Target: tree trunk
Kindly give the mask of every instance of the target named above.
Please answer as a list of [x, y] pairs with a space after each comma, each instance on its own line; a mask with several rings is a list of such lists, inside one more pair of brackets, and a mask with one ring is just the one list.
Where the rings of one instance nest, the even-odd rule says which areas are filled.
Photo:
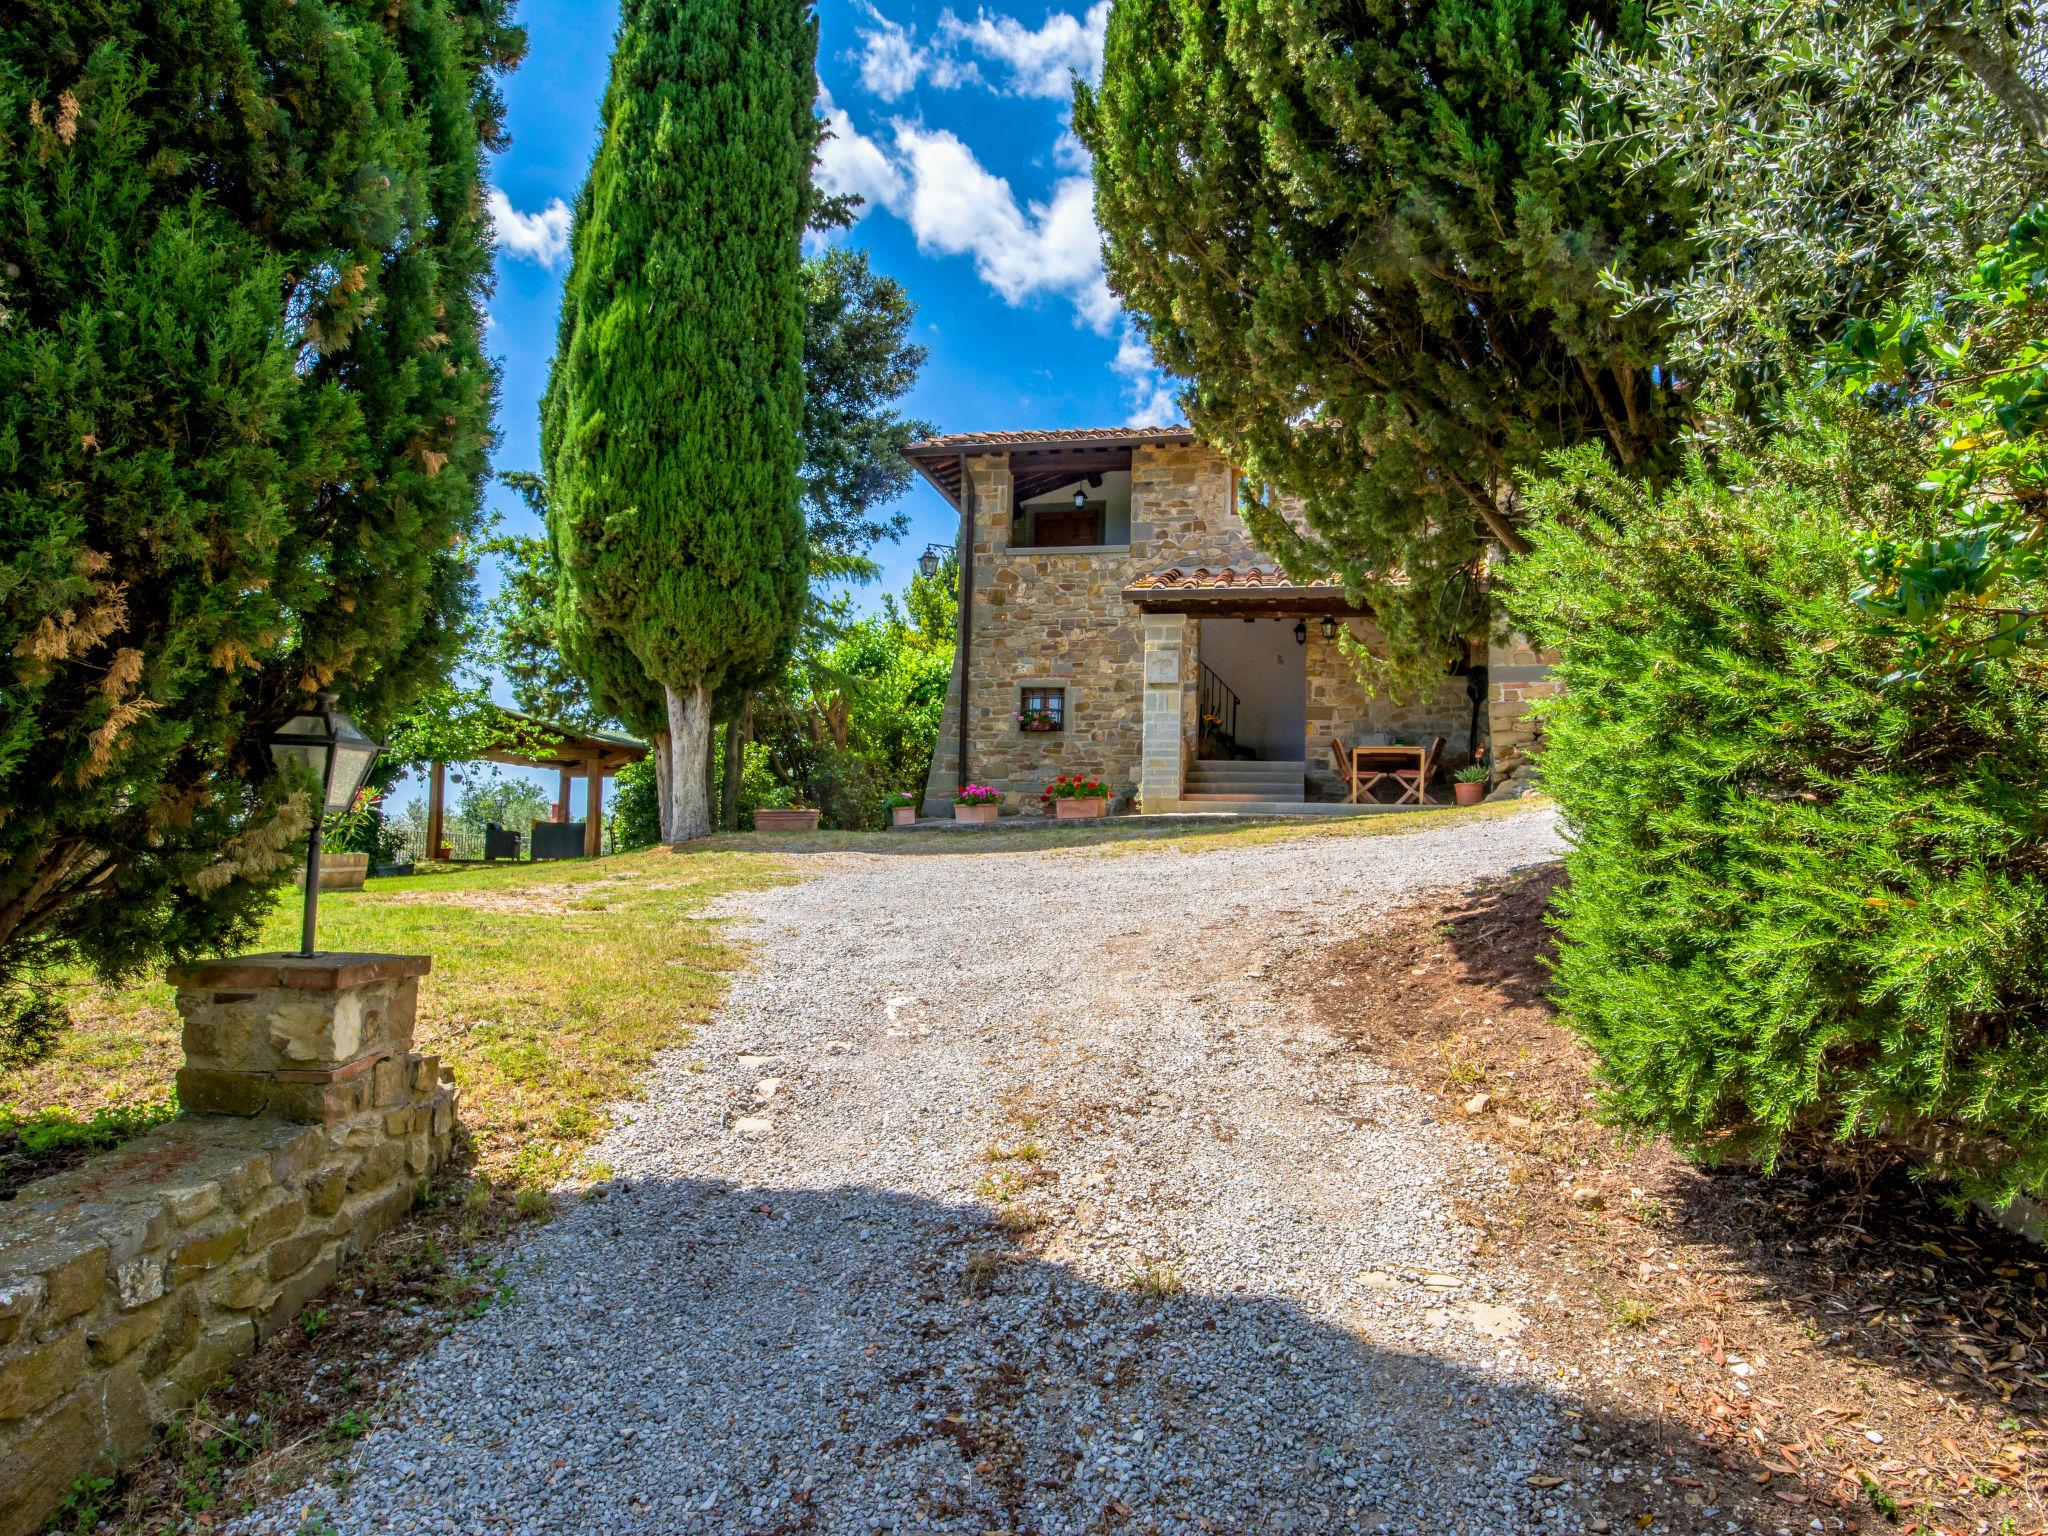
[[745, 749], [750, 731], [751, 715], [750, 701], [743, 701], [738, 713], [726, 728], [724, 767], [719, 823], [724, 831], [736, 831], [739, 808], [739, 792], [744, 770]]
[[657, 802], [660, 840], [664, 843], [672, 841], [672, 814], [673, 804], [671, 790], [672, 768], [670, 734], [664, 730], [652, 735], [652, 752], [657, 782]]
[[672, 810], [666, 835], [671, 844], [708, 836], [711, 830], [705, 777], [711, 733], [711, 695], [700, 681], [685, 692], [664, 686], [671, 739], [671, 782]]
[[718, 801], [716, 778], [718, 758], [718, 732], [716, 726], [707, 728], [702, 763], [702, 774], [706, 819], [712, 831], [717, 830], [716, 820]]
[[2024, 142], [2038, 154], [2048, 149], [2048, 100], [2027, 78], [2019, 64], [1998, 41], [1987, 38], [1963, 23], [1947, 23], [1930, 26], [1930, 36], [1978, 80], [2009, 114]]

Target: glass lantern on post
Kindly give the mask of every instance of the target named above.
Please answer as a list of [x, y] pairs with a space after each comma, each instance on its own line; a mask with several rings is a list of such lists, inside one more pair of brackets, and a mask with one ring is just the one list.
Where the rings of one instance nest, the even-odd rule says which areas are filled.
[[300, 957], [314, 956], [323, 821], [328, 816], [347, 812], [381, 749], [339, 707], [336, 693], [321, 691], [314, 709], [294, 715], [266, 739], [274, 761], [282, 770], [296, 763], [310, 772], [322, 788], [311, 822], [306, 867]]

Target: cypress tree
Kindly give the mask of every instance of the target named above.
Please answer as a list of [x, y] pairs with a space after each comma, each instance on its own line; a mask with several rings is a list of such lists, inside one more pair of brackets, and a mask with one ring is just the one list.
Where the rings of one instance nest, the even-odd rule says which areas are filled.
[[505, 0], [301, 0], [294, 6], [250, 0], [15, 0], [0, 20], [0, 988], [55, 962], [82, 958], [107, 976], [248, 941], [305, 823], [304, 785], [276, 783], [261, 736], [317, 688], [333, 687], [373, 730], [449, 664], [461, 641], [496, 379], [478, 344], [492, 250], [481, 194], [481, 150], [500, 141], [501, 107], [491, 81], [524, 47]]
[[803, 402], [803, 292], [800, 242], [810, 205], [816, 23], [809, 6], [785, 0], [625, 0], [602, 112], [602, 139], [577, 208], [557, 351], [543, 412], [543, 458], [559, 584], [558, 633], [567, 656], [629, 723], [649, 684], [659, 689], [666, 758], [664, 836], [674, 841], [711, 830], [705, 780], [716, 690], [767, 666], [790, 635], [804, 602], [806, 553], [798, 480]]
[[1520, 551], [1515, 477], [1555, 447], [1600, 437], [1618, 461], [1639, 471], [1662, 469], [1681, 402], [1657, 369], [1662, 346], [1657, 312], [1617, 315], [1601, 270], [1664, 274], [1688, 259], [1667, 186], [1654, 174], [1624, 181], [1597, 164], [1562, 165], [1548, 143], [1575, 91], [1576, 30], [1585, 23], [1639, 37], [1639, 12], [1600, 0], [1120, 0], [1110, 15], [1101, 88], [1077, 90], [1075, 129], [1092, 151], [1109, 282], [1141, 321], [1160, 363], [1193, 382], [1185, 404], [1193, 427], [1238, 458], [1250, 487], [1266, 482], [1302, 499], [1303, 524], [1269, 501], [1249, 508], [1254, 533], [1298, 575], [1340, 573], [1355, 596], [1370, 600], [1409, 659], [1439, 673], [1444, 652], [1483, 623], [1474, 572], [1486, 538]]

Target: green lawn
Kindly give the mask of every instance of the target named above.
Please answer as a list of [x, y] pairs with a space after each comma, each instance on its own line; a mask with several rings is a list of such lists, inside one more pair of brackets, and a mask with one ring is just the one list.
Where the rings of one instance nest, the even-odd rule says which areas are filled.
[[[374, 882], [362, 893], [323, 892], [319, 933], [322, 948], [431, 954], [434, 969], [422, 984], [416, 1047], [450, 1063], [462, 1088], [461, 1121], [476, 1141], [479, 1169], [499, 1180], [551, 1181], [573, 1171], [579, 1154], [601, 1130], [603, 1105], [631, 1094], [636, 1078], [657, 1050], [687, 1042], [692, 1027], [714, 1007], [743, 952], [702, 909], [719, 894], [789, 878], [784, 859], [736, 845], [681, 855], [655, 851], [596, 861], [470, 869]], [[17, 1116], [58, 1109], [78, 1116], [165, 1099], [181, 1059], [170, 987], [159, 980], [114, 991], [83, 982], [71, 989], [72, 1026], [46, 1060], [0, 1073], [0, 1110]], [[299, 896], [286, 891], [259, 947], [296, 947]]]

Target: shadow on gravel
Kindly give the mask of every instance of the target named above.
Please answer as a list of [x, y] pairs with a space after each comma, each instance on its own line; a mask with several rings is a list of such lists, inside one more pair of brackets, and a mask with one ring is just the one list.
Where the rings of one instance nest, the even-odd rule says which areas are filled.
[[367, 1439], [344, 1493], [313, 1489], [288, 1499], [289, 1520], [241, 1530], [797, 1533], [1345, 1533], [1551, 1533], [1621, 1526], [1647, 1507], [1604, 1477], [1613, 1456], [1655, 1446], [1653, 1425], [1620, 1425], [1618, 1443], [1586, 1431], [1548, 1390], [1477, 1366], [1492, 1349], [1469, 1330], [1459, 1291], [1428, 1288], [1421, 1276], [1365, 1275], [1344, 1286], [1383, 1347], [1278, 1297], [1181, 1291], [1172, 1258], [1132, 1261], [1128, 1285], [1108, 1289], [1018, 1247], [981, 1206], [944, 1204], [867, 1189], [775, 1190], [692, 1181], [616, 1184], [537, 1234], [506, 1277], [517, 1298], [462, 1327], [400, 1391], [392, 1419]]

